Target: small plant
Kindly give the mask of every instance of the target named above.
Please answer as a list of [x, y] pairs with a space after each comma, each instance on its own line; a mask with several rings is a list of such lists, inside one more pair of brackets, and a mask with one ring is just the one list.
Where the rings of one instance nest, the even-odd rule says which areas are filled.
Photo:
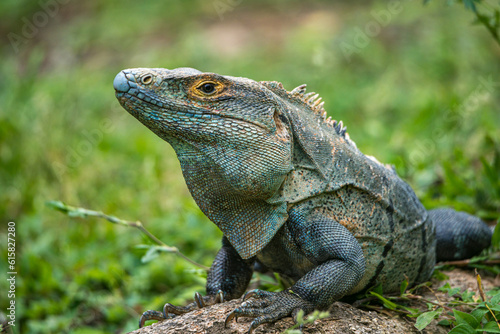
[[[492, 36], [497, 43], [500, 44], [500, 1], [495, 6], [494, 1], [468, 0], [455, 0], [459, 3], [463, 3], [464, 7], [474, 13], [476, 17], [476, 21], [474, 23], [483, 25], [488, 31]], [[431, 0], [424, 0], [424, 4], [430, 1]]]
[[[367, 293], [367, 298], [359, 301], [365, 307], [385, 313], [384, 308], [405, 315], [410, 318], [416, 318], [415, 326], [418, 330], [422, 330], [428, 326], [434, 319], [439, 319], [438, 325], [447, 326], [454, 326], [449, 333], [459, 334], [484, 332], [487, 333], [500, 333], [500, 289], [496, 288], [484, 294], [481, 282], [481, 277], [476, 273], [478, 282], [479, 298], [474, 291], [468, 291], [461, 292], [459, 288], [453, 288], [447, 283], [437, 291], [445, 292], [454, 299], [448, 302], [442, 302], [436, 297], [437, 301], [433, 301], [419, 295], [414, 294], [415, 291], [422, 288], [426, 288], [435, 293], [430, 287], [430, 282], [423, 283], [409, 290], [406, 290], [408, 283], [406, 279], [401, 283], [401, 294], [398, 296], [383, 296], [379, 286]], [[369, 304], [372, 300], [376, 300], [383, 305], [382, 309], [378, 306]], [[427, 309], [423, 311], [419, 308], [408, 306], [419, 304]]]
[[[420, 330], [424, 329], [433, 319], [439, 318], [442, 314], [444, 318], [437, 324], [447, 326], [454, 326], [450, 333], [459, 334], [483, 332], [488, 333], [500, 333], [500, 289], [494, 289], [485, 294], [482, 287], [480, 274], [476, 274], [480, 299], [475, 292], [469, 291], [460, 292], [459, 288], [452, 288], [448, 283], [439, 289], [439, 291], [447, 292], [449, 296], [456, 297], [453, 301], [448, 304], [448, 306], [454, 306], [457, 308], [443, 307], [438, 307], [434, 310], [425, 312], [419, 315], [415, 327]], [[469, 313], [464, 312], [457, 309], [459, 307], [466, 309], [470, 309]]]
[[74, 207], [66, 204], [60, 201], [48, 201], [46, 205], [56, 210], [64, 213], [73, 218], [84, 218], [93, 217], [102, 218], [112, 223], [128, 227], [134, 227], [138, 229], [157, 245], [138, 245], [137, 248], [147, 250], [141, 261], [144, 263], [148, 262], [156, 258], [161, 252], [169, 253], [173, 253], [190, 263], [208, 272], [209, 268], [192, 260], [180, 252], [178, 248], [172, 246], [168, 246], [146, 229], [141, 221], [127, 221], [114, 216], [108, 215], [100, 211], [89, 210], [89, 209], [78, 207]]
[[312, 314], [308, 315], [306, 319], [304, 319], [304, 311], [300, 310], [297, 314], [294, 320], [295, 320], [295, 325], [286, 330], [285, 333], [290, 334], [302, 334], [301, 328], [306, 324], [310, 324], [319, 319], [322, 319], [327, 317], [330, 316], [329, 312], [314, 311]]

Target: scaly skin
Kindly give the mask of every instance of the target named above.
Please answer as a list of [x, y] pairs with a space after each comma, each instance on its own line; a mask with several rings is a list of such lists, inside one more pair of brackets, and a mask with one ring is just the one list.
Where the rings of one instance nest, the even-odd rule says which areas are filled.
[[[476, 217], [448, 209], [427, 212], [408, 185], [400, 179], [392, 168], [362, 154], [346, 133], [342, 123], [326, 119], [321, 99], [313, 93], [305, 94], [305, 84], [289, 92], [276, 82], [261, 82], [183, 68], [173, 70], [140, 68], [121, 71], [116, 77], [114, 83], [117, 98], [125, 109], [160, 137], [170, 143], [177, 154], [187, 186], [199, 207], [224, 233], [222, 246], [209, 272], [207, 280], [207, 296], [196, 295], [194, 303], [184, 307], [177, 307], [167, 303], [163, 312], [146, 311], [141, 318], [140, 327], [149, 319], [164, 319], [225, 300], [237, 298], [246, 290], [256, 262], [294, 282], [290, 288], [276, 293], [254, 290], [245, 295], [252, 298], [229, 314], [226, 323], [238, 316], [254, 317], [249, 332], [261, 324], [296, 315], [299, 310], [326, 309], [333, 301], [380, 283], [385, 292], [397, 291], [402, 280], [407, 277], [411, 284], [429, 279], [437, 258], [460, 258], [473, 255], [489, 245], [492, 232]], [[436, 240], [453, 249], [452, 255], [436, 248]]]

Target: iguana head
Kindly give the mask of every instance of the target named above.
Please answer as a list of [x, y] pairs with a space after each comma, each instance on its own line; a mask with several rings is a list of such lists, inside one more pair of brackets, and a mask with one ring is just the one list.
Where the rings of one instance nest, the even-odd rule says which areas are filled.
[[[322, 104], [315, 93], [305, 94], [305, 84], [287, 93], [279, 82], [257, 82], [249, 79], [202, 72], [191, 68], [167, 69], [138, 68], [121, 71], [114, 80], [116, 96], [124, 108], [156, 134], [171, 144], [177, 154], [188, 188], [201, 209], [222, 231], [243, 258], [249, 258], [264, 247], [287, 219], [287, 198], [303, 198], [324, 188], [328, 180], [334, 148], [331, 139], [332, 134], [344, 140], [345, 130], [341, 124], [326, 119]], [[298, 160], [300, 167], [296, 175], [289, 176]]]
[[243, 258], [252, 256], [268, 242], [287, 218], [286, 203], [270, 203], [265, 202], [276, 193], [292, 168], [292, 146], [291, 133], [279, 98], [263, 85], [250, 79], [225, 76], [212, 73], [204, 73], [194, 69], [182, 68], [172, 70], [138, 68], [121, 71], [114, 80], [116, 96], [123, 107], [156, 134], [171, 144], [178, 156], [187, 185], [195, 200], [205, 214], [218, 225]]
[[139, 68], [124, 70], [117, 75], [114, 82], [117, 97], [123, 107], [151, 130], [172, 145], [182, 163], [184, 159], [202, 161], [220, 173], [220, 184], [224, 183], [224, 192], [242, 195], [247, 197], [264, 199], [273, 195], [279, 187], [287, 173], [291, 170], [291, 138], [278, 111], [280, 107], [279, 102], [272, 93], [260, 84], [250, 79], [225, 76], [212, 73], [203, 73], [195, 69], [181, 68], [172, 70]]

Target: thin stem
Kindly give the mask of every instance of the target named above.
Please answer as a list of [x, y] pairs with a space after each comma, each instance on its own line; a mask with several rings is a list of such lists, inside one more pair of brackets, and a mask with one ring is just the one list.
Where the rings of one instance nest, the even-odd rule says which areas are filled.
[[500, 264], [500, 259], [498, 260], [490, 260], [473, 262], [472, 263], [470, 259], [465, 259], [467, 260], [446, 261], [437, 263], [437, 265], [441, 266], [444, 265], [451, 265], [459, 267], [463, 267], [467, 266], [471, 264], [482, 264], [487, 265], [496, 264]]
[[[159, 245], [170, 247], [165, 244], [155, 236], [146, 229], [143, 224], [139, 221], [136, 222], [137, 227], [153, 241]], [[178, 251], [176, 247], [175, 249]]]
[[177, 247], [168, 246], [146, 229], [143, 223], [139, 221], [129, 221], [121, 219], [115, 216], [108, 215], [100, 211], [96, 211], [83, 208], [70, 206], [60, 201], [50, 201], [45, 203], [50, 207], [66, 214], [71, 217], [81, 217], [79, 218], [95, 217], [102, 218], [112, 223], [124, 226], [137, 228], [151, 240], [158, 245], [163, 247], [164, 249], [177, 255], [192, 264], [206, 271], [210, 270], [209, 268], [192, 260], [180, 252]]
[[477, 269], [475, 269], [476, 278], [479, 292], [484, 304], [491, 314], [495, 320], [497, 325], [499, 328], [500, 330], [500, 323], [496, 317], [494, 312], [491, 309], [486, 302], [487, 302], [487, 298], [486, 297], [482, 286], [482, 282], [481, 277], [477, 271]]
[[423, 302], [432, 304], [443, 308], [449, 311], [453, 311], [453, 309], [439, 302], [435, 302], [427, 299], [421, 296], [415, 295], [408, 295], [407, 298], [410, 299], [421, 301]]
[[[500, 38], [498, 30], [499, 29], [498, 22], [495, 17], [495, 25], [493, 25], [489, 22], [485, 22], [484, 18], [486, 18], [491, 19], [486, 15], [478, 13], [480, 12], [476, 10], [475, 9], [474, 13], [481, 24], [486, 27], [486, 28], [490, 33], [498, 44], [500, 44]], [[493, 15], [497, 15], [497, 9], [490, 7], [489, 9], [488, 6], [490, 5], [483, 2], [481, 2], [477, 5], [481, 5], [494, 13]]]

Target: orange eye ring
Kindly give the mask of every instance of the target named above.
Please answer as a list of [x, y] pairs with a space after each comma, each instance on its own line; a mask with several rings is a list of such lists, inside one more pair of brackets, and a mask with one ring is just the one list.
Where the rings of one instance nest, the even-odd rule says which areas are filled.
[[196, 87], [197, 92], [203, 94], [201, 95], [209, 96], [213, 95], [217, 93], [221, 90], [221, 84], [218, 83], [213, 81], [201, 81]]

